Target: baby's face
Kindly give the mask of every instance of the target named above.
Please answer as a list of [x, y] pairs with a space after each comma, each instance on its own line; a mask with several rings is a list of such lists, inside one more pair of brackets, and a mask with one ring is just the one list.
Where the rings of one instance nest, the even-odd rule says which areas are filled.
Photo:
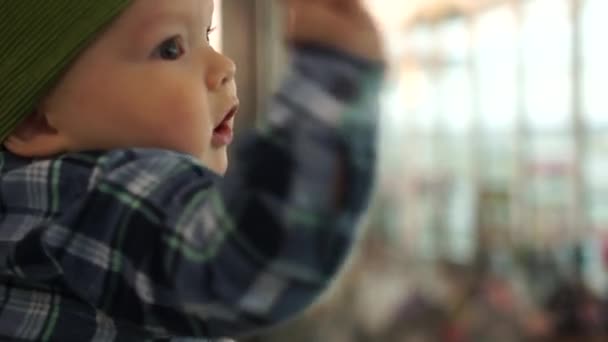
[[41, 109], [47, 116], [50, 124], [68, 137], [70, 150], [105, 149], [132, 147], [144, 147], [163, 148], [191, 154], [217, 173], [224, 173], [227, 166], [227, 146], [232, 139], [234, 117], [238, 104], [234, 79], [235, 67], [231, 60], [213, 50], [208, 41], [213, 11], [213, 0], [134, 0], [132, 5], [81, 55], [42, 104]]

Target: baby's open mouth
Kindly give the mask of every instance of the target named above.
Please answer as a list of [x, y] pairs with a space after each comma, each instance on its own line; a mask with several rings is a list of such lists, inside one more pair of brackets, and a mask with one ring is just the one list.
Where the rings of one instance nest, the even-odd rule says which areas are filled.
[[234, 137], [234, 133], [231, 122], [238, 110], [238, 106], [234, 106], [224, 117], [222, 121], [215, 127], [213, 131], [212, 142], [212, 146], [217, 148], [222, 147], [228, 145], [232, 142]]

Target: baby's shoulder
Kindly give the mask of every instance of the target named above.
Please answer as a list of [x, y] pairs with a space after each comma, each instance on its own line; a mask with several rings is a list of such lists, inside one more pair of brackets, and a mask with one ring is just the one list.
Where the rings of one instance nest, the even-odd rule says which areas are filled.
[[0, 174], [0, 183], [10, 188], [21, 188], [33, 183], [40, 184], [44, 189], [48, 188], [44, 184], [52, 185], [62, 193], [79, 193], [86, 192], [105, 182], [126, 186], [135, 186], [139, 184], [161, 183], [171, 181], [189, 182], [194, 178], [213, 179], [217, 177], [214, 173], [206, 168], [195, 158], [189, 155], [165, 149], [139, 148], [130, 148], [102, 151], [88, 151], [64, 154], [50, 158], [30, 159], [21, 158], [4, 150], [0, 152], [1, 169]]
[[182, 153], [164, 149], [148, 148], [131, 148], [127, 149], [118, 149], [101, 152], [90, 152], [96, 159], [96, 165], [103, 173], [113, 172], [119, 169], [127, 167], [148, 167], [150, 171], [159, 170], [172, 167], [180, 167], [203, 168], [203, 166], [197, 159], [192, 156]]
[[[147, 182], [158, 183], [178, 179], [188, 180], [194, 178], [216, 178], [213, 172], [204, 167], [195, 157], [186, 154], [164, 149], [144, 148], [131, 148], [127, 149], [120, 149], [102, 152], [89, 152], [89, 156], [95, 159], [90, 182], [109, 181], [118, 184], [135, 184]], [[71, 157], [83, 158], [82, 155]]]

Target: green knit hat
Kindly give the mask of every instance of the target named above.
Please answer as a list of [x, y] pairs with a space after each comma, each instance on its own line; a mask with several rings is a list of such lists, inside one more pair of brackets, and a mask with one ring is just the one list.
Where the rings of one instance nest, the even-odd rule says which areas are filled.
[[0, 0], [0, 142], [4, 140], [21, 121], [34, 111], [42, 96], [46, 94], [69, 64], [99, 33], [107, 25], [129, 5], [132, 0]]

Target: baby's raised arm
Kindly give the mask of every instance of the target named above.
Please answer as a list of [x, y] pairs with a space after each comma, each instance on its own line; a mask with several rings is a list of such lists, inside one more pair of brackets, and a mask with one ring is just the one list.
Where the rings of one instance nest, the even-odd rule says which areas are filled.
[[286, 8], [287, 41], [299, 43], [310, 43], [328, 46], [360, 58], [380, 62], [384, 60], [384, 52], [379, 33], [369, 13], [360, 0], [282, 0]]

